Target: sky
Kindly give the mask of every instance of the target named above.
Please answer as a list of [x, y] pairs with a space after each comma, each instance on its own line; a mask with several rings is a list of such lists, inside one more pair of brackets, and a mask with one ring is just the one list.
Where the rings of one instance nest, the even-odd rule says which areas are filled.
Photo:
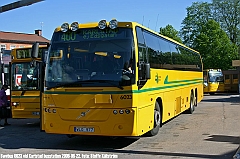
[[[42, 29], [42, 36], [50, 40], [54, 30], [56, 28], [65, 22], [71, 23], [77, 21], [78, 23], [97, 22], [103, 19], [109, 21], [114, 18], [120, 21], [132, 21], [137, 22], [155, 31], [159, 32], [160, 27], [165, 27], [169, 24], [179, 31], [182, 25], [181, 24], [186, 15], [186, 8], [191, 6], [193, 2], [211, 2], [211, 0], [138, 0], [140, 1], [132, 0], [67, 0], [45, 0], [31, 5], [0, 13], [0, 31], [34, 34], [34, 30]], [[0, 0], [0, 6], [1, 6], [18, 1], [19, 0]]]

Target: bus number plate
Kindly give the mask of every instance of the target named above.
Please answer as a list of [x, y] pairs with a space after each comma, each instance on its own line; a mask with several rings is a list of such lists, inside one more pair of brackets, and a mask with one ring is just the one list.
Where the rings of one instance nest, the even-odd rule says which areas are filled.
[[94, 128], [92, 127], [74, 127], [74, 132], [94, 132]]

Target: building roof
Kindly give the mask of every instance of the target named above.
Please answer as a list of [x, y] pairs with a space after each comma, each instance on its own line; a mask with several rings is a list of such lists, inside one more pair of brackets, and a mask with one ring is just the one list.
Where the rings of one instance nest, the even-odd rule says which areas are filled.
[[49, 42], [47, 43], [51, 42], [49, 40], [45, 38], [40, 35], [36, 34], [28, 34], [22, 33], [8, 32], [4, 32], [0, 31], [0, 42], [13, 43], [25, 43], [29, 44], [30, 42], [30, 44], [36, 42]]

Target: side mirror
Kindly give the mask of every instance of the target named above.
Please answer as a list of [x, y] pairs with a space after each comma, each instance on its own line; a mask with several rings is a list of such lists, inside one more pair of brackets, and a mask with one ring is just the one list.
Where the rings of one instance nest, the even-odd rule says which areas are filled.
[[31, 57], [33, 58], [37, 58], [38, 57], [39, 47], [39, 43], [34, 43], [32, 46]]

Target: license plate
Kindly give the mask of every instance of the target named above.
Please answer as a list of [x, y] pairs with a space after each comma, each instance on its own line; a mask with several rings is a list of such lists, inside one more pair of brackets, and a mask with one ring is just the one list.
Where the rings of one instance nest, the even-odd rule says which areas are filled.
[[92, 127], [74, 127], [74, 132], [94, 132], [94, 128]]

